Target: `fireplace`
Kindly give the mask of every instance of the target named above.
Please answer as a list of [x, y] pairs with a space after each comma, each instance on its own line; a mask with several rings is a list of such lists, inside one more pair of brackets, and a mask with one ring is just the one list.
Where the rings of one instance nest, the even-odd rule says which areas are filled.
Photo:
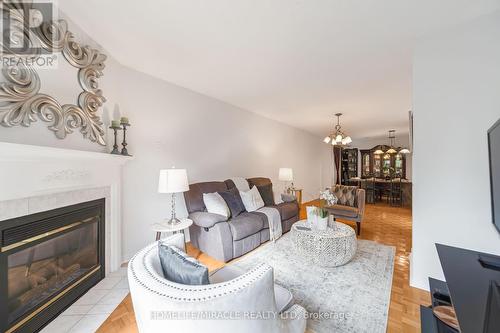
[[105, 212], [105, 198], [16, 218], [0, 222], [0, 301], [0, 332], [35, 332], [48, 323], [104, 277], [105, 273], [105, 246], [104, 242]]

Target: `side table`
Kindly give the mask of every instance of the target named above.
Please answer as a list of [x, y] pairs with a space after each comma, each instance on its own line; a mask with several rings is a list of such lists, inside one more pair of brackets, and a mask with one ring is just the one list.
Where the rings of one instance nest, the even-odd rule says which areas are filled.
[[294, 188], [292, 189], [291, 190], [291, 194], [295, 196], [297, 198], [297, 202], [299, 205], [299, 207], [302, 203], [302, 189]]
[[293, 187], [290, 191], [290, 194], [294, 195], [296, 197], [299, 209], [299, 218], [300, 216], [300, 211], [302, 207], [302, 189], [294, 188]]
[[181, 219], [180, 223], [174, 225], [168, 224], [166, 220], [165, 220], [161, 222], [155, 223], [151, 226], [152, 230], [156, 232], [156, 241], [160, 240], [161, 236], [162, 233], [171, 232], [173, 233], [182, 232], [182, 233], [184, 237], [184, 243], [185, 241], [185, 234], [184, 230], [188, 228], [192, 225], [193, 221], [189, 219], [185, 218], [186, 219]]

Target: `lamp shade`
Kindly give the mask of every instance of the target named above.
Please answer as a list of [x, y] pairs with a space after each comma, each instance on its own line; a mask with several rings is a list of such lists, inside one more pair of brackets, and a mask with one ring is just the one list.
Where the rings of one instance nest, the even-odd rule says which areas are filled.
[[171, 168], [173, 169], [166, 169], [160, 170], [159, 180], [158, 187], [158, 193], [177, 193], [189, 191], [189, 187], [186, 169], [177, 169]]
[[280, 168], [279, 171], [279, 180], [282, 181], [293, 181], [293, 170], [290, 168]]
[[404, 148], [400, 150], [399, 153], [404, 154], [409, 154], [410, 152], [410, 150], [406, 148]]
[[390, 154], [395, 154], [397, 151], [393, 148], [392, 147], [385, 153]]

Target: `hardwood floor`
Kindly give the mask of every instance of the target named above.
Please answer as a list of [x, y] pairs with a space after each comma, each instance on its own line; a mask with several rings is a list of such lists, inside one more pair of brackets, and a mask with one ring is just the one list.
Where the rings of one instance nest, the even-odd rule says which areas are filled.
[[[406, 208], [392, 207], [385, 204], [377, 204], [375, 205], [367, 205], [360, 238], [371, 240], [396, 247], [396, 253], [388, 325], [388, 332], [400, 332], [409, 333], [420, 332], [419, 308], [420, 304], [430, 305], [429, 293], [409, 286], [409, 256], [411, 248], [411, 210]], [[131, 299], [129, 294], [98, 330], [99, 333], [137, 332]], [[219, 262], [188, 244], [188, 253], [197, 258], [212, 270], [222, 267], [224, 263]], [[346, 222], [354, 227], [353, 223]], [[300, 212], [304, 214], [305, 208]]]

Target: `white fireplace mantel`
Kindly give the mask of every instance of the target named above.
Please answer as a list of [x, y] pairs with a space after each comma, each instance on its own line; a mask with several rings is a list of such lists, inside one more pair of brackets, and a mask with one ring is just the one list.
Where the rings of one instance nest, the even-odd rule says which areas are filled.
[[102, 198], [106, 198], [106, 272], [113, 271], [119, 268], [122, 260], [121, 247], [121, 196], [122, 166], [133, 158], [132, 157], [102, 153], [0, 142], [0, 221], [21, 216], [62, 207], [86, 201]]
[[58, 159], [103, 160], [111, 161], [118, 164], [123, 164], [134, 157], [130, 156], [114, 155], [106, 153], [95, 152], [65, 149], [42, 146], [20, 144], [3, 142], [0, 142], [0, 161], [19, 160], [19, 159], [26, 160], [49, 159], [55, 158]]

